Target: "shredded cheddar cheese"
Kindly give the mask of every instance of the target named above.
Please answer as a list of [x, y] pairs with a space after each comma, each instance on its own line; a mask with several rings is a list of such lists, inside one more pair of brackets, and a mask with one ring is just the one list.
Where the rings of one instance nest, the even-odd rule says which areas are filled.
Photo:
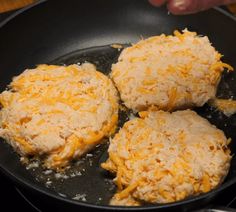
[[0, 103], [2, 106], [0, 113], [0, 136], [5, 139], [23, 156], [30, 155], [45, 156], [45, 165], [49, 168], [55, 168], [64, 166], [71, 160], [80, 156], [91, 149], [105, 137], [113, 133], [116, 127], [118, 119], [118, 101], [117, 92], [111, 80], [101, 73], [97, 71], [94, 65], [87, 63], [80, 66], [76, 65], [65, 66], [45, 65], [40, 65], [34, 69], [28, 69], [18, 76], [14, 77], [8, 89], [0, 94]]
[[131, 206], [140, 205], [144, 202], [155, 203], [167, 203], [182, 200], [190, 196], [195, 195], [209, 191], [219, 185], [227, 174], [230, 166], [231, 157], [229, 148], [227, 146], [231, 141], [225, 137], [223, 132], [212, 125], [205, 119], [199, 116], [194, 112], [190, 110], [180, 111], [171, 113], [160, 111], [148, 111], [139, 112], [140, 118], [135, 118], [125, 123], [124, 125], [111, 141], [108, 151], [109, 157], [107, 161], [101, 165], [103, 168], [117, 174], [114, 181], [119, 188], [109, 204]]
[[117, 63], [112, 65], [112, 69], [111, 76], [115, 83], [120, 93], [121, 98], [127, 107], [137, 111], [147, 110], [151, 105], [155, 105], [160, 109], [167, 111], [172, 111], [178, 109], [188, 108], [194, 106], [201, 106], [211, 99], [215, 97], [217, 87], [222, 73], [224, 69], [232, 71], [233, 67], [221, 61], [222, 55], [215, 50], [206, 36], [198, 36], [197, 33], [184, 30], [182, 32], [175, 30], [174, 36], [170, 35], [167, 36], [163, 34], [159, 36], [152, 37], [142, 40], [130, 47], [123, 50], [119, 58]]
[[236, 101], [231, 99], [222, 99], [216, 98], [214, 99], [213, 99], [209, 101], [209, 105], [213, 106], [214, 107], [218, 110], [222, 112], [227, 116], [229, 117], [234, 114], [236, 113]]

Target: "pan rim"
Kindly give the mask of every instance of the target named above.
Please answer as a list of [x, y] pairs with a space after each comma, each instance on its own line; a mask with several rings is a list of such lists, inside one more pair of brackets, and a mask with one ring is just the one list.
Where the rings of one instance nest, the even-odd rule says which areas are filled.
[[[0, 165], [0, 171], [14, 182], [19, 185], [29, 190], [33, 190], [33, 191], [51, 198], [73, 205], [88, 207], [95, 209], [128, 211], [127, 210], [133, 211], [137, 211], [146, 210], [147, 211], [155, 209], [162, 209], [169, 208], [169, 209], [174, 207], [192, 203], [193, 202], [199, 201], [206, 198], [212, 194], [217, 193], [227, 188], [236, 183], [236, 178], [232, 179], [229, 181], [211, 191], [191, 198], [176, 202], [159, 205], [141, 206], [135, 207], [117, 206], [101, 205], [97, 205], [93, 203], [88, 203], [71, 199], [61, 197], [57, 194], [50, 191], [45, 187], [35, 184], [26, 180], [21, 177], [16, 176], [10, 171]], [[30, 5], [15, 12], [7, 18], [4, 21], [0, 22], [0, 30], [9, 22], [24, 12], [41, 4], [42, 3], [47, 2], [47, 0], [40, 0], [35, 3]], [[226, 16], [232, 20], [236, 22], [236, 16], [232, 15], [226, 11], [218, 7], [215, 7], [212, 9]]]

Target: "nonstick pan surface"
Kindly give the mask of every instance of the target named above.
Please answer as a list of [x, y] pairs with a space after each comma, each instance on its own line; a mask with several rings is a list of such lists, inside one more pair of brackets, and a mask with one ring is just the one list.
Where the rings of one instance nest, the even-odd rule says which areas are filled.
[[[95, 0], [91, 1], [81, 0], [42, 1], [31, 7], [23, 10], [0, 25], [0, 91], [4, 90], [14, 76], [19, 74], [26, 68], [34, 67], [38, 64], [46, 63], [53, 64], [65, 64], [80, 63], [88, 61], [97, 65], [98, 69], [107, 74], [110, 72], [111, 63], [115, 63], [121, 51], [110, 46], [115, 43], [122, 44], [124, 48], [131, 43], [150, 36], [164, 33], [171, 34], [173, 30], [186, 28], [208, 36], [217, 50], [224, 54], [224, 60], [236, 68], [236, 19], [218, 9], [214, 9], [194, 15], [182, 16], [174, 16], [169, 14], [165, 8], [155, 8], [150, 5], [147, 0], [121, 0], [117, 1], [107, 0]], [[151, 210], [155, 209], [179, 211], [199, 207], [209, 202], [220, 192], [236, 182], [236, 159], [233, 155], [230, 171], [223, 184], [211, 192], [174, 203], [161, 205], [146, 205], [138, 208], [114, 207], [108, 206], [109, 200], [115, 191], [115, 187], [109, 174], [100, 168], [100, 163], [107, 159], [107, 140], [101, 145], [78, 161], [72, 164], [70, 169], [62, 176], [48, 170], [44, 170], [35, 163], [27, 168], [20, 163], [19, 156], [1, 139], [0, 146], [0, 170], [25, 189], [37, 193], [40, 197], [54, 202], [56, 207], [61, 208], [65, 207], [69, 211], [81, 208], [124, 210]], [[227, 136], [232, 138], [231, 150], [234, 155], [236, 151], [236, 115], [229, 118], [206, 105], [196, 110], [199, 114], [224, 131]], [[222, 98], [236, 98], [235, 73], [225, 73], [222, 78], [217, 95]], [[129, 117], [129, 112], [120, 112], [120, 127]]]

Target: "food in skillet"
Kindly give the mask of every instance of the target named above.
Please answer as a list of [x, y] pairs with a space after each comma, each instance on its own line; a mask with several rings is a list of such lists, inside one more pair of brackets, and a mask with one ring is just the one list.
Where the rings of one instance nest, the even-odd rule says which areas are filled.
[[137, 111], [146, 110], [149, 106], [154, 105], [160, 109], [170, 111], [187, 108], [195, 106], [201, 106], [209, 100], [215, 97], [217, 87], [224, 69], [233, 70], [231, 66], [222, 62], [221, 59], [222, 55], [215, 50], [206, 36], [199, 36], [194, 32], [190, 32], [184, 29], [183, 32], [175, 31], [174, 36], [170, 35], [165, 35], [155, 36], [141, 41], [123, 50], [116, 64], [113, 64], [111, 76], [120, 93], [121, 98], [127, 107]]
[[223, 132], [212, 125], [205, 119], [201, 117], [191, 110], [179, 111], [171, 113], [162, 111], [149, 111], [139, 112], [140, 118], [136, 118], [125, 123], [124, 125], [111, 141], [108, 151], [109, 157], [107, 161], [101, 165], [103, 168], [117, 175], [114, 180], [118, 188], [117, 192], [111, 200], [111, 205], [139, 205], [143, 202], [156, 203], [168, 203], [181, 200], [190, 196], [207, 192], [219, 185], [227, 174], [230, 166], [230, 162], [231, 158], [228, 146], [230, 140], [226, 138]]
[[211, 100], [207, 103], [211, 106], [215, 108], [219, 111], [220, 111], [226, 115], [228, 117], [232, 116], [233, 115], [236, 113], [236, 101], [232, 99], [222, 99], [216, 98]]
[[21, 156], [38, 156], [44, 158], [44, 163], [47, 168], [56, 168], [65, 166], [71, 160], [79, 157], [101, 142], [103, 138], [112, 134], [115, 130], [118, 119], [118, 99], [117, 92], [112, 82], [108, 77], [97, 71], [94, 65], [85, 62], [82, 66], [74, 65], [67, 66], [41, 65], [34, 69], [28, 69], [18, 76], [14, 77], [8, 89], [0, 94], [0, 102], [2, 107], [0, 113], [0, 136], [6, 140]]

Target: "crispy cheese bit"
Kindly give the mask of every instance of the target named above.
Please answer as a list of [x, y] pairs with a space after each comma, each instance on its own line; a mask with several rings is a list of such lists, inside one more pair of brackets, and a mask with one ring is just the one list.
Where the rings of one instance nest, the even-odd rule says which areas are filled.
[[233, 140], [230, 138], [228, 138], [227, 143], [228, 146], [231, 142]]
[[228, 69], [228, 71], [234, 71], [234, 68], [230, 65], [226, 63], [222, 63], [222, 65], [221, 63], [222, 67]]
[[117, 177], [115, 181], [119, 190], [122, 190], [123, 188], [122, 182], [121, 181], [122, 175], [122, 171], [124, 166], [122, 162], [119, 157], [118, 158], [115, 154], [111, 153], [109, 156], [110, 160], [117, 166]]
[[118, 120], [118, 94], [111, 80], [100, 72], [96, 70], [95, 66], [89, 63], [85, 63], [79, 66], [75, 65], [63, 66], [49, 65], [43, 64], [34, 69], [27, 69], [18, 76], [14, 77], [8, 89], [0, 94], [0, 103], [2, 107], [0, 111], [0, 137], [4, 138], [22, 156], [33, 155], [41, 157], [43, 154], [43, 161], [47, 168], [59, 168], [68, 164], [68, 162], [81, 156], [91, 149], [97, 144], [102, 142], [104, 137], [108, 137], [115, 132]]
[[220, 99], [217, 98], [213, 99], [208, 102], [209, 104], [210, 105], [214, 107], [218, 110], [225, 114], [225, 115], [229, 117], [236, 113], [236, 101], [231, 99]]
[[180, 31], [176, 30], [174, 31], [174, 35], [180, 39], [182, 41], [184, 38], [184, 36]]
[[118, 168], [116, 180], [115, 181], [118, 188], [118, 190], [122, 190], [123, 189], [123, 185], [121, 181], [122, 175], [122, 169], [120, 168]]
[[161, 110], [170, 111], [175, 111], [175, 110], [202, 106], [210, 99], [214, 98], [216, 93], [220, 78], [224, 69], [232, 71], [233, 67], [228, 64], [221, 61], [222, 56], [212, 45], [207, 36], [199, 36], [194, 32], [190, 32], [186, 29], [182, 31], [175, 30], [173, 35], [166, 36], [164, 35], [155, 36], [142, 40], [131, 46], [124, 49], [118, 58], [118, 62], [112, 65], [112, 69], [111, 76], [115, 84], [126, 107], [136, 112], [147, 110], [152, 104]]
[[110, 160], [114, 163], [115, 163], [116, 166], [121, 167], [123, 166], [122, 162], [118, 156], [113, 153], [110, 153], [109, 156]]
[[116, 197], [119, 199], [127, 198], [130, 194], [131, 193], [135, 190], [139, 183], [138, 181], [130, 185], [122, 191], [116, 194]]
[[126, 198], [121, 199], [116, 197], [116, 195], [114, 195], [111, 200], [110, 203], [110, 205], [119, 206], [117, 205], [124, 206], [141, 206], [141, 203], [137, 200], [135, 199], [130, 195]]
[[117, 170], [116, 164], [115, 166], [113, 162], [112, 164], [111, 160], [110, 162], [108, 158], [108, 161], [105, 162], [101, 164], [101, 166], [102, 168], [110, 171], [111, 172], [116, 172]]
[[211, 71], [212, 70], [222, 71], [225, 67], [228, 71], [232, 71], [235, 69], [233, 67], [228, 64], [224, 63], [220, 61], [221, 62], [217, 62], [210, 67]]
[[139, 113], [140, 118], [135, 118], [125, 123], [124, 125], [111, 141], [108, 151], [109, 155], [109, 159], [101, 167], [116, 174], [114, 181], [117, 186], [117, 192], [113, 197], [110, 204], [117, 205], [135, 206], [136, 202], [128, 201], [129, 198], [134, 199], [140, 203], [144, 202], [151, 203], [167, 203], [172, 202], [209, 191], [221, 183], [228, 171], [231, 158], [228, 146], [230, 140], [226, 138], [223, 132], [198, 115], [194, 112], [189, 110], [170, 113], [161, 111], [149, 110], [140, 112]]
[[117, 49], [122, 49], [124, 47], [120, 44], [112, 44], [111, 47]]
[[[59, 162], [60, 165], [61, 161], [65, 161], [65, 163], [73, 158], [74, 155], [77, 149], [83, 148], [83, 141], [82, 139], [77, 137], [74, 134], [67, 139], [68, 144], [61, 150], [61, 149], [52, 155], [51, 156], [48, 160], [49, 161], [53, 164], [50, 166], [55, 167], [57, 167]], [[52, 163], [51, 161], [52, 159]]]
[[13, 140], [17, 142], [21, 147], [19, 148], [22, 148], [22, 152], [23, 150], [25, 154], [29, 154], [30, 155], [34, 154], [35, 151], [32, 145], [28, 143], [25, 139], [18, 137], [14, 137]]

